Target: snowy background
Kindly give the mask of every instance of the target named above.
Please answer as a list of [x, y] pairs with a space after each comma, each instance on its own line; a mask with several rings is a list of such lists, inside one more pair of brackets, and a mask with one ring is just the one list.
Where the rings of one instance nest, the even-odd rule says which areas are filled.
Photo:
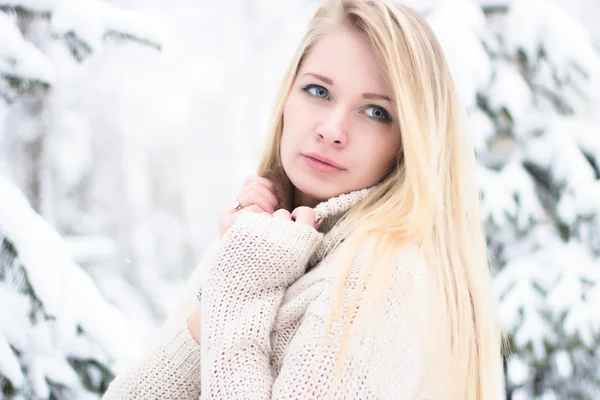
[[[217, 213], [232, 200], [244, 177], [253, 171], [261, 150], [274, 93], [307, 22], [320, 2], [305, 0], [225, 0], [217, 2], [140, 0], [0, 0], [0, 388], [0, 399], [97, 399], [113, 377], [138, 357], [164, 319], [180, 287], [217, 233]], [[501, 315], [513, 349], [506, 361], [506, 399], [600, 399], [600, 190], [600, 2], [596, 0], [404, 0], [427, 17], [443, 45], [470, 117], [470, 130], [479, 155], [482, 202]]]

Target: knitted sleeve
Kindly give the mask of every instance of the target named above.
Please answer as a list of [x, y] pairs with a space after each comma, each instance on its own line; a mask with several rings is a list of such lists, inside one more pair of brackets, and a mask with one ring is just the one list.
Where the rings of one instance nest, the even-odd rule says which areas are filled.
[[204, 398], [221, 399], [270, 399], [274, 378], [270, 363], [271, 346], [270, 336], [275, 318], [286, 288], [304, 274], [306, 264], [324, 236], [311, 227], [295, 222], [279, 220], [262, 214], [242, 213], [236, 222], [223, 238], [222, 246], [215, 263], [207, 278], [202, 296], [201, 345], [202, 362], [201, 375]]
[[[374, 329], [368, 330], [348, 347], [347, 356], [339, 372], [339, 385], [334, 388], [332, 380], [337, 367], [341, 330], [336, 327], [319, 348], [328, 314], [317, 302], [307, 311], [287, 347], [279, 370], [271, 364], [271, 331], [285, 288], [304, 273], [304, 265], [321, 239], [320, 234], [308, 227], [259, 215], [245, 215], [227, 237], [203, 291], [203, 314], [201, 338], [203, 399], [292, 399], [325, 398], [332, 394], [337, 398], [386, 399], [433, 399], [428, 366], [429, 356], [426, 351], [428, 323], [428, 282], [416, 257], [408, 256], [399, 257], [390, 296]], [[328, 304], [330, 299], [324, 298], [321, 303]]]
[[196, 268], [184, 288], [166, 322], [161, 329], [157, 339], [146, 355], [134, 366], [116, 377], [110, 384], [106, 392], [103, 396], [103, 400], [134, 400], [171, 399], [175, 400], [198, 399], [200, 394], [200, 345], [195, 341], [187, 327], [187, 316], [198, 300], [196, 296], [197, 290], [202, 286], [206, 273], [213, 261], [219, 245], [215, 244], [207, 250], [202, 261]]

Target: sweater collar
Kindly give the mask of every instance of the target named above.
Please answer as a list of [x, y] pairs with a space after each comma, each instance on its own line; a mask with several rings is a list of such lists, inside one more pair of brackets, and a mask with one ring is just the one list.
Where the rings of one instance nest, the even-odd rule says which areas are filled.
[[317, 221], [321, 221], [320, 231], [324, 233], [330, 232], [333, 227], [346, 213], [363, 200], [377, 188], [377, 185], [372, 187], [358, 190], [337, 196], [320, 203], [314, 208], [316, 219]]
[[314, 253], [308, 262], [306, 271], [308, 271], [315, 267], [335, 246], [343, 240], [341, 231], [332, 232], [332, 229], [339, 220], [349, 211], [364, 199], [376, 189], [378, 185], [372, 187], [358, 190], [345, 194], [340, 195], [320, 203], [314, 208], [316, 221], [322, 221], [319, 230], [325, 234], [323, 240]]

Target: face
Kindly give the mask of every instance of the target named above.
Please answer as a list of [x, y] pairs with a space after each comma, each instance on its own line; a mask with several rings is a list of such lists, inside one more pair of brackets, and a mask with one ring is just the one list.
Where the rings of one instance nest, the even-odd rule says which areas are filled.
[[284, 169], [296, 190], [295, 205], [313, 206], [332, 197], [377, 184], [394, 167], [401, 148], [400, 135], [384, 76], [377, 62], [366, 35], [350, 28], [341, 28], [322, 37], [307, 54], [296, 77], [284, 107], [281, 155]]

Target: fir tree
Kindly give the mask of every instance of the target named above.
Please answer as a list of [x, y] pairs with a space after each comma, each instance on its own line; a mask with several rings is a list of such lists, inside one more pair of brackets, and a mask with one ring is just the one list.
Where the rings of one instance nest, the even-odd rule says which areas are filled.
[[[89, 276], [69, 258], [62, 238], [38, 213], [51, 220], [53, 211], [44, 206], [44, 196], [51, 197], [58, 170], [51, 162], [53, 133], [47, 131], [52, 91], [57, 86], [57, 74], [50, 57], [45, 54], [46, 46], [54, 41], [62, 41], [77, 64], [83, 62], [108, 41], [132, 42], [160, 50], [159, 27], [134, 14], [100, 1], [10, 1], [0, 1], [0, 120], [9, 113], [19, 114], [23, 123], [35, 123], [31, 137], [20, 137], [11, 132], [0, 132], [12, 141], [12, 149], [18, 151], [24, 166], [17, 175], [23, 193], [4, 177], [0, 176], [0, 302], [0, 375], [1, 397], [9, 399], [76, 399], [99, 398], [118, 369], [118, 361], [127, 359], [135, 345], [130, 328], [123, 314], [107, 302], [100, 294]], [[72, 184], [67, 191], [75, 189]]]
[[60, 235], [32, 210], [24, 196], [6, 178], [0, 177], [0, 190], [3, 205], [0, 211], [0, 324], [0, 383], [3, 399], [74, 399], [97, 398], [103, 393], [121, 364], [135, 356], [135, 342], [132, 329], [123, 314], [102, 297], [89, 275], [70, 260], [64, 243]]
[[600, 332], [600, 262], [600, 163], [599, 129], [592, 119], [595, 104], [600, 94], [600, 56], [594, 48], [589, 33], [559, 5], [550, 0], [498, 2], [483, 6], [492, 35], [484, 42], [493, 70], [487, 88], [478, 92], [478, 109], [471, 115], [477, 133], [488, 138], [479, 149], [486, 228], [494, 265], [498, 271], [495, 282], [499, 297], [503, 324], [509, 336], [512, 352], [507, 358], [507, 399], [531, 398], [594, 399], [600, 394], [600, 374], [597, 369]]

